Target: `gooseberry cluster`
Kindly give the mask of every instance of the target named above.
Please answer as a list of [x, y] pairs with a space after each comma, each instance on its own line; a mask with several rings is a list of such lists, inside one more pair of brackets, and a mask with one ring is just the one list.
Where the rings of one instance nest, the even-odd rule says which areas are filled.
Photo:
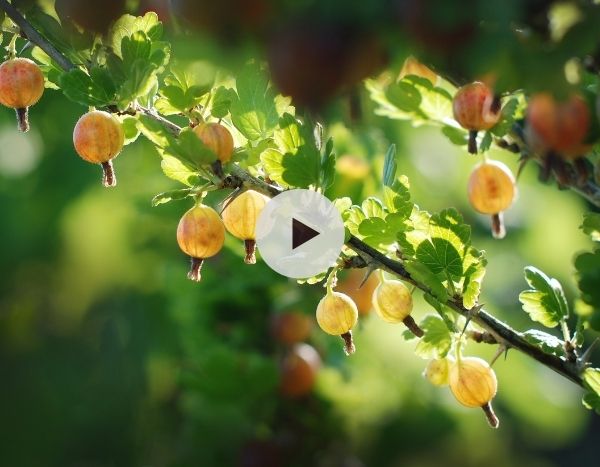
[[255, 232], [256, 224], [268, 198], [254, 190], [247, 190], [232, 200], [224, 209], [221, 217], [214, 209], [203, 204], [201, 200], [192, 208], [184, 214], [179, 223], [177, 231], [177, 240], [182, 251], [190, 256], [192, 264], [188, 277], [194, 281], [200, 281], [200, 272], [204, 259], [214, 256], [222, 249], [226, 229], [230, 234], [245, 241], [246, 254], [245, 261], [247, 265], [256, 263], [255, 254]]
[[462, 357], [458, 348], [455, 359], [449, 356], [439, 359], [430, 360], [423, 374], [426, 379], [433, 385], [438, 387], [449, 386], [453, 395], [459, 403], [466, 407], [473, 408], [481, 408], [484, 412], [489, 424], [494, 428], [498, 428], [499, 421], [493, 410], [491, 402], [497, 392], [497, 379], [494, 371], [486, 361], [476, 357]]
[[[316, 312], [317, 321], [321, 329], [328, 334], [341, 337], [344, 342], [345, 353], [349, 355], [355, 352], [355, 347], [352, 336], [352, 330], [358, 321], [359, 310], [354, 300], [348, 294], [333, 290], [333, 285], [336, 281], [337, 270], [333, 270], [326, 285], [327, 289], [326, 295], [319, 302]], [[374, 287], [371, 297], [371, 304], [376, 313], [383, 321], [393, 324], [403, 323], [416, 337], [422, 337], [424, 333], [410, 315], [413, 308], [412, 293], [402, 281], [387, 279], [381, 271], [379, 284]], [[360, 289], [362, 284], [355, 289]], [[347, 291], [352, 292], [350, 287]]]

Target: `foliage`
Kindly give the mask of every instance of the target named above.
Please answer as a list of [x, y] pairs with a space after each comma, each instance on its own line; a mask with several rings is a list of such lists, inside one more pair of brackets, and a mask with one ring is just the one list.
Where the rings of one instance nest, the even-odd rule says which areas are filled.
[[[340, 183], [338, 157], [344, 147], [310, 110], [295, 105], [291, 99], [279, 94], [262, 60], [247, 60], [233, 72], [223, 68], [206, 79], [193, 73], [193, 67], [173, 59], [178, 42], [171, 43], [156, 13], [120, 16], [104, 35], [93, 35], [79, 27], [64, 23], [49, 9], [33, 5], [27, 12], [27, 19], [76, 66], [66, 71], [36, 45], [30, 55], [40, 64], [50, 88], [58, 89], [74, 104], [105, 109], [120, 115], [127, 143], [148, 144], [159, 154], [163, 174], [177, 184], [162, 185], [153, 192], [152, 206], [183, 211], [187, 202], [206, 196], [209, 204], [220, 204], [229, 194], [220, 191], [225, 180], [219, 170], [231, 175], [233, 166], [242, 170], [260, 186], [272, 185], [279, 189], [307, 188], [328, 193]], [[385, 258], [398, 264], [400, 278], [423, 291], [426, 315], [419, 321], [425, 335], [415, 341], [414, 354], [426, 360], [460, 354], [466, 336], [480, 328], [483, 305], [480, 299], [488, 260], [484, 251], [474, 246], [473, 218], [453, 206], [430, 212], [420, 207], [408, 177], [398, 172], [402, 165], [397, 144], [385, 142], [382, 172], [367, 196], [356, 199], [342, 197], [332, 200], [340, 210], [348, 233]], [[268, 400], [278, 387], [278, 373], [273, 359], [282, 353], [267, 347], [264, 327], [253, 330], [251, 326], [266, 319], [265, 307], [277, 306], [262, 288], [266, 267], [253, 277], [232, 266], [231, 252], [226, 254], [225, 266], [214, 263], [219, 274], [238, 280], [226, 293], [228, 298], [239, 295], [233, 318], [221, 316], [215, 311], [229, 308], [223, 298], [210, 295], [221, 279], [209, 275], [205, 298], [171, 296], [177, 315], [175, 327], [177, 351], [187, 355], [178, 371], [184, 396], [180, 403], [199, 418], [194, 426], [200, 434], [219, 418], [219, 411], [233, 398], [238, 402], [230, 419], [249, 424], [239, 424], [235, 436], [256, 437], [257, 433], [275, 431], [247, 422], [263, 411], [270, 420], [285, 420], [295, 408]], [[579, 320], [573, 329], [569, 290], [557, 280], [531, 265], [525, 268], [525, 278], [529, 288], [518, 295], [525, 312], [519, 319], [526, 331], [512, 333], [545, 358], [576, 369], [587, 392], [583, 405], [600, 413], [600, 372], [581, 360], [579, 352], [591, 331], [600, 331], [600, 248], [578, 254], [574, 261], [579, 294], [573, 307]], [[440, 76], [435, 82], [412, 73], [396, 80], [397, 70], [389, 69], [377, 77], [366, 80], [365, 87], [383, 126], [393, 121], [407, 121], [414, 127], [431, 126], [462, 151], [470, 134], [453, 119], [452, 102], [458, 87]], [[479, 134], [479, 152], [488, 153], [499, 140], [522, 145], [528, 93], [541, 85], [538, 75], [525, 78], [526, 72], [502, 63], [507, 69], [498, 86], [510, 89], [502, 95], [502, 115], [497, 125]], [[216, 155], [194, 134], [193, 127], [203, 121], [220, 121], [234, 136], [236, 149], [231, 163], [215, 170]], [[589, 31], [598, 15], [597, 8], [565, 32], [562, 42], [552, 43], [551, 54], [563, 67], [566, 49], [577, 42], [585, 53], [590, 46]], [[596, 243], [600, 238], [600, 215], [588, 213], [581, 228]], [[155, 384], [173, 369], [159, 358], [155, 362]], [[188, 310], [199, 304], [213, 312], [208, 317], [192, 315]], [[560, 325], [562, 338], [535, 328], [536, 322], [550, 329]], [[342, 253], [338, 266], [357, 257], [350, 247]], [[329, 278], [326, 273], [301, 281], [313, 285]], [[315, 287], [306, 301], [313, 305], [321, 288]], [[500, 57], [495, 53], [487, 64], [496, 71]], [[583, 69], [580, 89], [592, 79]], [[317, 430], [318, 415], [304, 424]], [[536, 55], [540, 49], [529, 42], [525, 49]], [[508, 86], [519, 77], [527, 88]], [[512, 39], [503, 36], [501, 43], [517, 48]], [[415, 340], [413, 333], [403, 332], [404, 340]], [[200, 332], [197, 336], [188, 334], [190, 325]], [[225, 465], [226, 459], [213, 459], [216, 465]], [[306, 404], [301, 410], [321, 410]], [[230, 251], [238, 252], [234, 243], [228, 243]], [[525, 147], [523, 155], [535, 158]]]

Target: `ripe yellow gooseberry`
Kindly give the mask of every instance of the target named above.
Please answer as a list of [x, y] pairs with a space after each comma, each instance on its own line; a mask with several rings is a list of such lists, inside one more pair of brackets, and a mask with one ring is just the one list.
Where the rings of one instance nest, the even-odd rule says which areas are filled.
[[432, 385], [441, 387], [442, 386], [447, 386], [449, 383], [449, 369], [450, 365], [454, 363], [453, 359], [447, 358], [435, 359], [430, 360], [428, 364], [423, 373], [423, 375]]
[[112, 159], [116, 157], [122, 150], [124, 143], [124, 134], [121, 123], [114, 115], [103, 111], [93, 110], [83, 115], [78, 121], [74, 129], [73, 136], [73, 140], [76, 151], [81, 158], [90, 163], [101, 164], [103, 171], [103, 184], [107, 187], [111, 187], [116, 185], [116, 179], [112, 163]]
[[412, 295], [410, 291], [403, 282], [396, 280], [388, 280], [381, 274], [382, 280], [373, 293], [372, 300], [373, 306], [377, 314], [386, 322], [395, 324], [403, 322], [412, 333], [419, 337], [423, 337], [423, 332], [410, 315], [413, 308], [413, 302]]
[[494, 412], [491, 403], [497, 392], [497, 379], [495, 373], [486, 361], [476, 357], [461, 357], [449, 366], [449, 383], [451, 391], [459, 403], [467, 407], [474, 408], [479, 407], [483, 409], [490, 424], [493, 428], [499, 427], [499, 421]]
[[461, 87], [457, 92], [453, 100], [453, 111], [455, 120], [464, 128], [469, 130], [469, 140], [468, 149], [470, 153], [477, 154], [477, 144], [476, 139], [478, 131], [487, 130], [497, 124], [501, 116], [501, 102], [487, 85], [481, 82], [474, 82]]
[[187, 211], [182, 217], [179, 222], [177, 230], [177, 241], [182, 251], [191, 257], [191, 268], [188, 274], [188, 278], [194, 281], [199, 282], [201, 278], [200, 272], [202, 265], [204, 259], [214, 256], [221, 250], [224, 242], [225, 229], [222, 221], [216, 211], [205, 205], [199, 204]]
[[44, 77], [38, 65], [26, 58], [14, 58], [6, 61], [0, 65], [0, 103], [5, 106], [12, 108], [16, 110], [19, 128], [23, 132], [29, 131], [28, 112], [28, 108], [38, 102], [44, 91]]
[[256, 264], [255, 250], [256, 240], [255, 231], [258, 218], [269, 199], [268, 197], [254, 190], [247, 190], [232, 200], [224, 209], [222, 213], [223, 222], [228, 232], [239, 239], [244, 240], [246, 255], [245, 260], [246, 264]]
[[328, 289], [327, 293], [320, 301], [317, 307], [316, 314], [316, 318], [319, 325], [323, 331], [331, 335], [341, 336], [345, 343], [345, 351], [348, 356], [355, 352], [355, 347], [353, 342], [351, 330], [357, 322], [358, 318], [358, 311], [355, 303], [345, 294]]
[[231, 158], [233, 153], [234, 145], [233, 139], [231, 134], [227, 128], [221, 124], [214, 122], [206, 122], [198, 125], [192, 130], [209, 149], [214, 152], [218, 159], [223, 163], [228, 162]]
[[503, 222], [502, 213], [511, 206], [516, 196], [517, 191], [513, 174], [506, 165], [498, 161], [486, 161], [476, 166], [469, 177], [468, 186], [468, 194], [469, 202], [475, 210], [482, 214], [487, 214], [492, 216], [492, 233], [495, 238], [500, 239], [504, 237], [506, 233]]

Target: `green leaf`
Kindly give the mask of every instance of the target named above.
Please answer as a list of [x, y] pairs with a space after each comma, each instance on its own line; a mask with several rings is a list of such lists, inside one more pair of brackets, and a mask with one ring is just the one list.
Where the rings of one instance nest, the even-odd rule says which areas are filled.
[[587, 388], [599, 395], [600, 395], [600, 369], [596, 368], [587, 368], [583, 373], [583, 381]]
[[83, 70], [77, 68], [65, 73], [60, 77], [59, 82], [65, 96], [76, 103], [86, 106], [104, 107], [114, 102], [115, 95], [115, 88], [111, 78], [106, 70], [98, 68], [93, 68], [90, 75], [86, 74]]
[[188, 187], [184, 189], [173, 190], [161, 193], [155, 196], [152, 200], [152, 206], [155, 207], [164, 204], [168, 203], [174, 200], [181, 200], [191, 195], [191, 191]]
[[450, 350], [452, 342], [452, 338], [451, 333], [444, 321], [439, 316], [429, 315], [422, 320], [419, 325], [424, 332], [423, 336], [416, 345], [415, 354], [423, 359], [444, 358]]
[[172, 140], [166, 150], [170, 155], [174, 155], [185, 163], [198, 168], [216, 161], [217, 157], [215, 153], [204, 145], [200, 139], [191, 128], [186, 128], [182, 130], [177, 139]]
[[148, 60], [150, 57], [152, 49], [152, 45], [151, 41], [143, 31], [136, 31], [130, 36], [126, 36], [122, 38], [121, 49], [121, 56], [125, 64], [130, 63], [138, 59]]
[[562, 320], [568, 318], [569, 314], [568, 305], [561, 284], [555, 279], [549, 277], [537, 268], [530, 266], [525, 268], [525, 277], [531, 289], [521, 292], [519, 299], [522, 304], [524, 311], [528, 313], [533, 321], [539, 322], [547, 327], [554, 327]]
[[279, 117], [275, 100], [276, 95], [269, 83], [264, 72], [258, 64], [250, 64], [245, 67], [236, 79], [236, 88], [237, 92], [233, 97], [230, 110], [233, 125], [251, 142], [270, 137], [277, 126]]
[[444, 125], [442, 128], [442, 133], [449, 139], [451, 143], [460, 146], [466, 146], [468, 141], [468, 133], [464, 129], [455, 127], [454, 126]]
[[546, 353], [561, 357], [565, 357], [564, 342], [555, 336], [535, 329], [531, 329], [523, 333], [523, 338], [529, 343], [534, 345]]
[[347, 197], [342, 197], [344, 198], [340, 198], [333, 200], [333, 204], [334, 204], [342, 216], [352, 205], [352, 201], [351, 198]]
[[198, 173], [192, 168], [188, 166], [175, 157], [164, 154], [162, 154], [161, 168], [164, 174], [169, 178], [191, 187], [198, 185], [201, 179]]
[[483, 137], [481, 140], [479, 144], [479, 151], [483, 153], [483, 152], [487, 152], [490, 148], [492, 144], [493, 140], [492, 134], [490, 131], [486, 131], [485, 133], [484, 131]]
[[600, 416], [600, 395], [594, 392], [589, 392], [584, 395], [582, 402], [584, 407], [590, 410], [594, 410]]
[[426, 287], [429, 291], [438, 301], [444, 304], [448, 301], [448, 294], [444, 285], [436, 275], [426, 266], [420, 262], [417, 261], [405, 260], [404, 263], [405, 268], [414, 280]]
[[285, 187], [307, 188], [318, 183], [320, 175], [320, 155], [316, 149], [311, 149], [305, 145], [295, 154], [288, 153], [284, 154], [275, 149], [268, 149], [261, 154], [261, 161], [267, 174], [273, 180]]
[[126, 145], [130, 144], [137, 140], [140, 134], [140, 131], [138, 125], [138, 119], [132, 116], [126, 116], [121, 118], [122, 126], [124, 133], [125, 140], [124, 143]]
[[230, 88], [226, 88], [223, 86], [218, 86], [213, 92], [213, 96], [210, 102], [209, 110], [211, 115], [215, 118], [223, 118], [229, 114], [230, 108], [233, 102], [236, 97], [235, 91]]
[[390, 213], [398, 212], [407, 218], [411, 215], [415, 204], [411, 202], [411, 198], [408, 179], [404, 176], [403, 176], [398, 179], [395, 179], [391, 186], [384, 186], [384, 195], [385, 205]]
[[385, 156], [383, 172], [383, 183], [385, 187], [392, 187], [396, 179], [397, 164], [396, 159], [396, 144], [391, 144]]
[[298, 148], [307, 143], [301, 130], [301, 122], [292, 115], [286, 112], [278, 121], [279, 129], [274, 134], [274, 139], [276, 144], [281, 152], [295, 154]]
[[456, 325], [453, 320], [453, 315], [452, 311], [445, 305], [440, 302], [433, 296], [425, 292], [423, 296], [426, 302], [430, 304], [437, 312], [446, 324], [447, 328], [453, 332], [458, 332]]
[[130, 103], [138, 98], [148, 95], [154, 87], [157, 89], [157, 77], [158, 67], [154, 64], [142, 59], [138, 59], [130, 63], [126, 75], [126, 79], [119, 88], [117, 94], [117, 105], [122, 109], [127, 107]]
[[107, 39], [106, 43], [110, 45], [117, 56], [121, 58], [125, 58], [124, 52], [122, 48], [124, 38], [132, 37], [136, 33], [141, 32], [152, 41], [158, 41], [162, 38], [163, 32], [162, 24], [159, 22], [157, 14], [153, 12], [148, 12], [142, 17], [137, 17], [127, 14], [120, 17], [113, 25], [107, 35]]
[[309, 124], [301, 122], [293, 116], [286, 113], [279, 120], [279, 128], [274, 134], [274, 139], [279, 149], [268, 149], [261, 154], [261, 160], [269, 177], [285, 187], [307, 188], [311, 186], [319, 186], [327, 170], [327, 178], [332, 176], [334, 160], [331, 154], [324, 161], [316, 146], [312, 129]]
[[597, 286], [600, 284], [600, 249], [593, 252], [580, 253], [575, 259], [574, 265], [577, 271], [577, 279], [578, 285], [581, 295], [581, 299], [592, 310], [586, 318], [589, 322], [591, 327], [596, 331], [600, 331], [600, 287]]
[[333, 140], [330, 138], [325, 146], [321, 160], [321, 167], [320, 174], [319, 187], [324, 191], [328, 189], [333, 183], [335, 178], [336, 156], [333, 150]]
[[467, 258], [463, 264], [467, 266], [464, 274], [465, 278], [463, 285], [463, 305], [466, 309], [470, 310], [478, 304], [481, 287], [486, 271], [487, 260], [483, 257], [483, 253], [474, 248], [470, 248]]
[[582, 226], [580, 227], [586, 235], [589, 235], [594, 242], [600, 242], [600, 213], [590, 213], [585, 214]]
[[[398, 82], [367, 80], [366, 86], [372, 98], [379, 106], [376, 110], [377, 114], [400, 120], [409, 120], [416, 126], [427, 122], [439, 125], [456, 125], [453, 119], [452, 104], [452, 95], [448, 90], [440, 87], [434, 86], [426, 79], [412, 75], [405, 77]], [[454, 93], [456, 88], [447, 83], [446, 87]]]
[[145, 114], [140, 114], [138, 117], [138, 127], [142, 134], [155, 145], [161, 148], [165, 148], [171, 144], [174, 144], [175, 138], [162, 124], [155, 119]]
[[32, 58], [37, 61], [46, 79], [45, 82], [45, 87], [58, 90], [60, 87], [60, 79], [64, 72], [64, 70], [54, 63], [46, 53], [37, 46], [33, 48], [32, 54]]
[[416, 259], [429, 268], [435, 274], [450, 275], [456, 277], [461, 277], [463, 272], [461, 256], [454, 246], [447, 240], [439, 237], [435, 237], [421, 243], [416, 251]]
[[516, 98], [511, 98], [502, 108], [502, 115], [500, 121], [488, 132], [495, 136], [500, 137], [505, 136], [509, 131], [514, 123], [515, 119], [516, 112], [519, 105], [519, 100]]

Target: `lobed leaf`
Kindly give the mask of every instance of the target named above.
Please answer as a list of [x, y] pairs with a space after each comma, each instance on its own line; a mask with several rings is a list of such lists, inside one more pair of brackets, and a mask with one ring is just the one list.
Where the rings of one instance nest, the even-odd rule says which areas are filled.
[[423, 359], [444, 358], [450, 350], [452, 343], [452, 335], [445, 322], [440, 317], [433, 315], [428, 315], [419, 324], [424, 333], [415, 348], [415, 354]]
[[567, 302], [561, 284], [555, 279], [549, 277], [535, 267], [530, 266], [525, 268], [525, 278], [531, 289], [521, 292], [519, 299], [522, 304], [523, 310], [528, 313], [531, 319], [542, 324], [547, 327], [554, 327], [569, 316], [569, 311]]

